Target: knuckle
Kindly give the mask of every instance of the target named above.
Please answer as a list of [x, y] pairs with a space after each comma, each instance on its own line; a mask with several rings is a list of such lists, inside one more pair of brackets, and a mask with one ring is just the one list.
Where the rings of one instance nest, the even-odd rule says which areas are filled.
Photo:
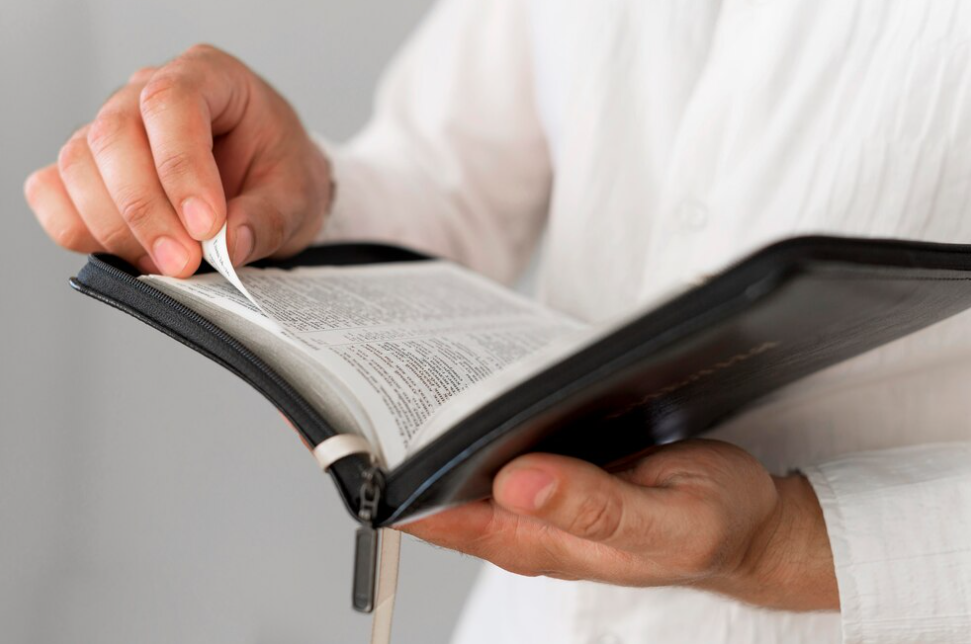
[[156, 72], [156, 67], [152, 66], [142, 66], [130, 75], [129, 80], [130, 83], [136, 83], [144, 81], [150, 78]]
[[29, 175], [24, 183], [23, 189], [25, 198], [32, 207], [38, 202], [38, 195], [49, 188], [50, 179], [48, 171], [42, 170], [38, 170]]
[[592, 494], [583, 499], [573, 516], [570, 518], [568, 532], [582, 538], [596, 540], [608, 540], [617, 534], [620, 524], [620, 517], [609, 497], [601, 494]]
[[62, 175], [71, 174], [79, 165], [83, 164], [88, 154], [88, 145], [86, 139], [82, 136], [75, 135], [64, 144], [59, 152], [57, 161], [59, 170]]
[[66, 249], [74, 251], [79, 251], [84, 247], [88, 236], [86, 228], [79, 222], [66, 222], [61, 224], [49, 231], [51, 237], [56, 244]]
[[173, 151], [171, 152], [164, 152], [159, 155], [156, 166], [159, 176], [163, 181], [167, 179], [178, 178], [191, 174], [193, 166], [193, 156], [184, 151]]
[[201, 43], [192, 46], [173, 62], [175, 64], [182, 63], [195, 69], [217, 69], [221, 72], [225, 72], [246, 67], [237, 58], [225, 51], [213, 45], [205, 43]]
[[198, 43], [193, 45], [186, 50], [184, 55], [188, 57], [208, 57], [219, 56], [223, 54], [222, 50], [212, 44], [206, 43]]
[[102, 109], [87, 131], [86, 139], [89, 147], [95, 155], [99, 155], [110, 149], [119, 138], [129, 124], [130, 117], [120, 110], [116, 109]]
[[123, 226], [116, 226], [98, 231], [97, 237], [103, 246], [110, 251], [117, 254], [131, 245], [132, 236], [130, 230]]
[[146, 227], [152, 218], [154, 210], [154, 200], [144, 196], [136, 195], [124, 199], [121, 205], [120, 212], [123, 220], [133, 229], [140, 229]]
[[146, 115], [156, 114], [162, 111], [172, 102], [173, 98], [181, 89], [180, 75], [176, 73], [168, 73], [166, 74], [159, 74], [152, 78], [141, 90], [139, 96], [139, 104], [141, 112]]

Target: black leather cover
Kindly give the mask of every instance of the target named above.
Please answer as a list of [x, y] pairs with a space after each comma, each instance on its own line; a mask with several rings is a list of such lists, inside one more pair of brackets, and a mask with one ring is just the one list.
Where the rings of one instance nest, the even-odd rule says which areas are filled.
[[[971, 307], [971, 246], [827, 237], [800, 237], [781, 242], [756, 253], [702, 285], [641, 316], [602, 341], [565, 360], [490, 403], [384, 476], [378, 524], [385, 525], [440, 507], [487, 496], [496, 470], [520, 453], [541, 450], [571, 455], [601, 464], [612, 463], [654, 445], [700, 434], [764, 395], [813, 372], [872, 349]], [[135, 270], [111, 256], [93, 256], [71, 284], [77, 289], [140, 318], [230, 369], [260, 391], [286, 415], [309, 442], [316, 444], [335, 432], [285, 381], [222, 330], [158, 291], [135, 279]], [[347, 244], [313, 248], [278, 266], [352, 264], [388, 261], [419, 261], [425, 257], [400, 248], [368, 244]], [[350, 511], [356, 515], [364, 459], [350, 456], [330, 470]]]

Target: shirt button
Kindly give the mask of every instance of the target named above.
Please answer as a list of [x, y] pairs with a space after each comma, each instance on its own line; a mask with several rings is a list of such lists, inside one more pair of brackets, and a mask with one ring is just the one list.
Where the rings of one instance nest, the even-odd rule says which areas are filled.
[[704, 228], [708, 224], [709, 216], [707, 207], [701, 202], [694, 200], [689, 200], [681, 203], [678, 207], [676, 215], [684, 228], [691, 231], [698, 231]]

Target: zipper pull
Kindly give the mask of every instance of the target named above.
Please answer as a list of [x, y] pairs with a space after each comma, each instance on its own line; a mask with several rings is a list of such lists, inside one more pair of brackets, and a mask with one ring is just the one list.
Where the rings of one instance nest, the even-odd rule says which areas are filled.
[[380, 531], [373, 526], [375, 520], [380, 499], [380, 486], [377, 480], [377, 468], [371, 467], [365, 473], [361, 488], [358, 516], [362, 523], [356, 532], [352, 601], [353, 607], [357, 612], [370, 613], [374, 608], [380, 539]]

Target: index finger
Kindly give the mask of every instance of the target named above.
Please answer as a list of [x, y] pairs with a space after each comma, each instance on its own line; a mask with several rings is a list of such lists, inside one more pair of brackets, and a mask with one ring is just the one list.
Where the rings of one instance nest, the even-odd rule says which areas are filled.
[[240, 78], [233, 59], [210, 47], [197, 46], [157, 71], [146, 84], [140, 95], [140, 109], [160, 182], [189, 234], [196, 240], [210, 239], [222, 226], [226, 216], [226, 200], [218, 166], [213, 155], [213, 137], [233, 127], [242, 116], [245, 102], [238, 99], [244, 79]]

